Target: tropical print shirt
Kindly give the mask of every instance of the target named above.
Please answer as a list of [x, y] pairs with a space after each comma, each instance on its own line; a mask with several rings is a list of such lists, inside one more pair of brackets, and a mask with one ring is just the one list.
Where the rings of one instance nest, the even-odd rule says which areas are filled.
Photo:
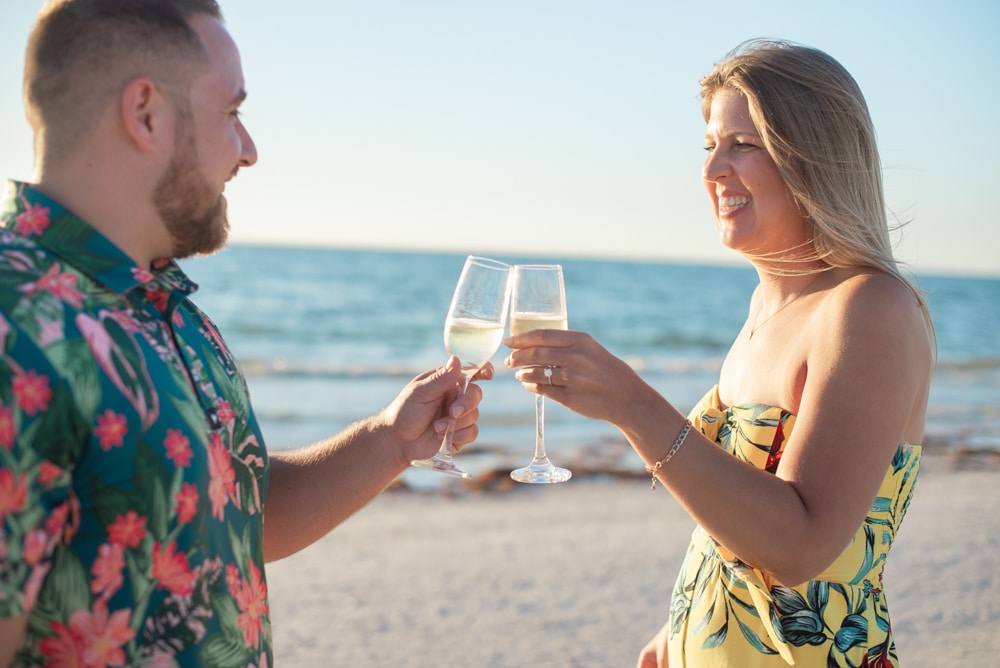
[[27, 184], [10, 182], [0, 214], [0, 618], [29, 613], [26, 639], [15, 658], [15, 666], [270, 666], [271, 634], [262, 545], [262, 514], [269, 463], [243, 377], [213, 323], [189, 299], [196, 287], [175, 263], [167, 259], [142, 268], [81, 219]]

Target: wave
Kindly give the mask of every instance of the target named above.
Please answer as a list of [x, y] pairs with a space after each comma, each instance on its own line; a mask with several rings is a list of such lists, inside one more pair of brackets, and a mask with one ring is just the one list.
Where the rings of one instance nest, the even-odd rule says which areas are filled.
[[937, 365], [938, 371], [994, 371], [1000, 369], [1000, 357], [977, 357], [979, 358], [952, 359], [939, 360]]
[[[444, 362], [444, 359], [398, 361], [359, 361], [323, 362], [312, 360], [295, 360], [283, 357], [268, 358], [244, 358], [239, 360], [240, 367], [246, 377], [263, 377], [286, 378], [304, 377], [334, 380], [374, 378], [410, 378]], [[640, 374], [677, 375], [716, 373], [721, 369], [722, 357], [692, 358], [666, 358], [631, 356], [623, 356], [623, 360]], [[513, 374], [513, 370], [504, 366], [498, 359], [493, 361], [497, 376]]]
[[434, 362], [425, 363], [409, 362], [370, 363], [366, 362], [351, 362], [335, 363], [312, 361], [297, 361], [279, 357], [270, 359], [240, 359], [239, 363], [243, 374], [248, 377], [265, 377], [288, 378], [300, 377], [323, 378], [332, 380], [343, 379], [386, 378], [409, 378], [425, 371], [433, 366]]
[[[303, 377], [336, 379], [389, 378], [410, 378], [444, 361], [443, 359], [424, 359], [377, 361], [354, 360], [338, 361], [295, 360], [283, 357], [268, 358], [246, 358], [239, 361], [244, 374], [249, 377]], [[723, 358], [719, 356], [695, 357], [632, 356], [626, 355], [621, 358], [640, 374], [665, 375], [680, 375], [718, 373], [722, 365]], [[982, 357], [967, 359], [940, 359], [937, 366], [938, 373], [976, 373], [989, 374], [1000, 370], [1000, 357]], [[512, 374], [511, 370], [495, 359], [494, 364], [497, 375]]]

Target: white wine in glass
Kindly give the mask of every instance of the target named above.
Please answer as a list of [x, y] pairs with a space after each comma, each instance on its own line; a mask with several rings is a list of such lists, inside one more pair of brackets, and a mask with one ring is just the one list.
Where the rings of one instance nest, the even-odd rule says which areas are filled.
[[504, 333], [504, 325], [467, 318], [457, 318], [447, 317], [445, 327], [445, 347], [447, 352], [458, 357], [463, 364], [463, 371], [467, 368], [476, 371], [487, 363], [498, 348]]
[[[502, 341], [510, 299], [510, 286], [511, 266], [505, 263], [476, 256], [468, 256], [458, 281], [445, 322], [444, 341], [446, 351], [460, 359], [465, 383], [459, 392], [464, 393], [470, 380], [490, 360]], [[467, 478], [470, 474], [453, 463], [452, 450], [454, 423], [451, 419], [438, 453], [429, 459], [412, 461], [411, 465]]]
[[541, 313], [537, 314], [524, 313], [520, 314], [512, 315], [510, 325], [511, 335], [516, 335], [525, 332], [537, 329], [557, 329], [564, 330], [568, 329], [568, 320], [566, 316], [553, 316]]
[[[513, 275], [511, 318], [510, 328], [512, 336], [535, 329], [567, 329], [568, 323], [562, 267], [558, 265], [515, 265]], [[571, 479], [572, 473], [567, 469], [555, 466], [549, 461], [546, 451], [544, 432], [544, 396], [535, 395], [536, 423], [535, 453], [531, 464], [511, 472], [511, 477], [516, 481], [524, 483], [558, 483]]]

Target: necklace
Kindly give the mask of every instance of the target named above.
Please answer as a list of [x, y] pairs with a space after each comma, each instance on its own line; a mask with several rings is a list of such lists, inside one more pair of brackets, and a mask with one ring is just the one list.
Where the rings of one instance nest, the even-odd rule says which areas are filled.
[[800, 291], [780, 306], [762, 321], [758, 323], [754, 323], [750, 330], [748, 340], [752, 339], [756, 331], [785, 308], [806, 294], [810, 287], [823, 275], [821, 271]]

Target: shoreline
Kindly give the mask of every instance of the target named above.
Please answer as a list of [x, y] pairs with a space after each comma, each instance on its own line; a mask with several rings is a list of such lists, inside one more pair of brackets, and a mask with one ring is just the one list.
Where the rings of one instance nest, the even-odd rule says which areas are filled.
[[[386, 490], [392, 493], [436, 493], [453, 496], [468, 492], [509, 493], [522, 486], [510, 478], [509, 471], [524, 465], [522, 453], [516, 457], [503, 447], [475, 442], [456, 455], [456, 463], [471, 472], [471, 478], [462, 479], [438, 473], [409, 469], [399, 476]], [[620, 481], [624, 482], [649, 481], [649, 475], [625, 439], [607, 439], [601, 442], [581, 448], [565, 459], [561, 457], [554, 463], [572, 470], [574, 480]], [[1000, 449], [992, 446], [981, 447], [970, 443], [948, 443], [941, 439], [928, 438], [923, 450], [921, 470], [933, 470], [937, 472], [962, 471], [1000, 471]]]
[[[314, 545], [296, 555], [268, 565], [276, 665], [281, 666], [634, 666], [638, 651], [666, 620], [671, 590], [694, 522], [662, 488], [652, 494], [647, 480], [581, 475], [562, 485], [513, 487], [510, 492], [487, 486], [459, 487], [443, 494], [392, 489]], [[995, 560], [1000, 541], [999, 457], [953, 457], [933, 451], [924, 457], [915, 495], [885, 571], [885, 586], [901, 662], [909, 668], [949, 665], [987, 666], [1000, 651], [1000, 637], [994, 630], [1000, 619], [1000, 578]]]

